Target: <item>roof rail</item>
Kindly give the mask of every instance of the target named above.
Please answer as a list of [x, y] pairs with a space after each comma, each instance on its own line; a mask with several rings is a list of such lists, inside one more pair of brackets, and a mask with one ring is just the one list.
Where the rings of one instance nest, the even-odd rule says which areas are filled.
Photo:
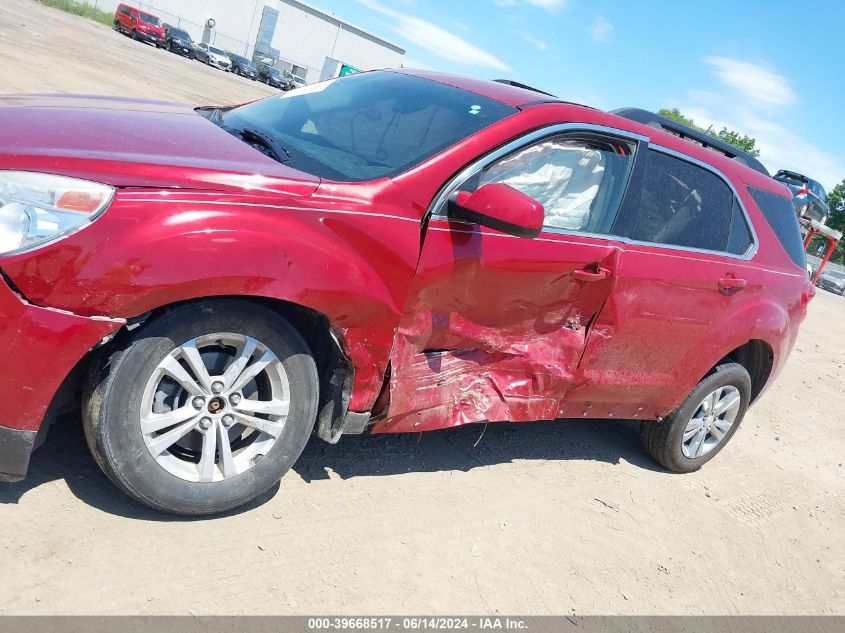
[[527, 85], [513, 80], [505, 79], [495, 79], [494, 82], [503, 84], [539, 93], [545, 95], [558, 99], [557, 96], [552, 94]]
[[767, 176], [771, 176], [761, 162], [749, 154], [737, 148], [707, 134], [667, 118], [646, 110], [637, 108], [620, 108], [609, 113], [631, 120], [668, 132], [687, 140], [691, 140], [702, 146], [719, 152]]

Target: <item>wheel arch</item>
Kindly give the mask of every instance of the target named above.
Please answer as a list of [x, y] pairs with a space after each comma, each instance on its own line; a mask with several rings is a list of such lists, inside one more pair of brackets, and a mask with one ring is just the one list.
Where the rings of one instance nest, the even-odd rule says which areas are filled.
[[751, 379], [751, 403], [754, 403], [765, 388], [771, 376], [774, 365], [774, 350], [769, 343], [761, 339], [752, 339], [731, 351], [721, 360], [720, 364], [727, 360], [735, 362], [743, 366], [748, 372]]
[[326, 315], [302, 305], [271, 297], [244, 295], [220, 295], [194, 298], [162, 305], [136, 317], [128, 319], [126, 324], [104, 343], [88, 351], [67, 375], [54, 396], [42, 425], [44, 433], [57, 416], [75, 408], [92, 373], [115, 351], [129, 343], [131, 333], [151, 320], [159, 317], [174, 309], [197, 303], [232, 299], [265, 307], [287, 320], [303, 336], [311, 351], [317, 366], [319, 381], [318, 415], [315, 430], [317, 436], [331, 443], [336, 443], [342, 434], [348, 411], [354, 381], [355, 369], [347, 355], [342, 333], [335, 329]]

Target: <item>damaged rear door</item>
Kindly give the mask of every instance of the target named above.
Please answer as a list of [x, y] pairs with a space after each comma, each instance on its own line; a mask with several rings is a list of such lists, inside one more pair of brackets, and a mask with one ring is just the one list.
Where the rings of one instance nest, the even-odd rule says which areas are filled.
[[[496, 151], [465, 169], [447, 184], [432, 204], [417, 269], [391, 355], [390, 399], [386, 417], [372, 428], [376, 433], [428, 430], [482, 421], [525, 421], [557, 418], [566, 392], [573, 382], [591, 323], [613, 291], [622, 244], [607, 236], [626, 189], [639, 140], [626, 133], [594, 126], [567, 124], [536, 131]], [[448, 218], [449, 201], [460, 192], [471, 192], [488, 183], [506, 183], [544, 205], [544, 230], [534, 239], [518, 237]]]

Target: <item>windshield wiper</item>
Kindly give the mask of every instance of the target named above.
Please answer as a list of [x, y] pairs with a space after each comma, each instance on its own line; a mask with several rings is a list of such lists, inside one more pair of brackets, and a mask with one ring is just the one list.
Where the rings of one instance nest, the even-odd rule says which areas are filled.
[[278, 162], [283, 163], [292, 160], [292, 156], [289, 150], [280, 144], [273, 138], [257, 129], [246, 128], [231, 131], [239, 136], [248, 143], [256, 143], [261, 145], [267, 149]]

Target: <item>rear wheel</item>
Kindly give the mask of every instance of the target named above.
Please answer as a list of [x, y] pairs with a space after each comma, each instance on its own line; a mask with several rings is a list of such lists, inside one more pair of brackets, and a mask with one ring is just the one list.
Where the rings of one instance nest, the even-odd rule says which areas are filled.
[[682, 473], [695, 471], [717, 454], [733, 436], [742, 420], [750, 402], [751, 386], [750, 376], [744, 367], [736, 363], [724, 363], [699, 382], [679, 408], [662, 420], [642, 423], [641, 432], [641, 442], [646, 451], [659, 463], [669, 470]]
[[155, 509], [181, 514], [212, 514], [244, 504], [276, 484], [299, 456], [310, 436], [316, 416], [318, 385], [315, 364], [305, 341], [289, 323], [267, 308], [240, 300], [215, 300], [176, 308], [142, 327], [124, 348], [111, 355], [89, 386], [84, 413], [85, 435], [98, 464], [116, 485], [133, 498]]

